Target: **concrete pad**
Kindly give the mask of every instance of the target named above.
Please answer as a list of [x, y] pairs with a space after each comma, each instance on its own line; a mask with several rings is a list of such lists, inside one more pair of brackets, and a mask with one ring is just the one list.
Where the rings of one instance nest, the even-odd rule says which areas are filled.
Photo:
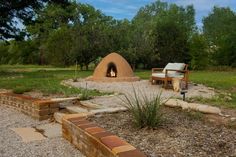
[[36, 129], [41, 130], [42, 130], [44, 136], [48, 137], [49, 138], [59, 137], [62, 136], [61, 125], [57, 123], [48, 123], [50, 124], [45, 124], [37, 126], [36, 125]]
[[12, 130], [18, 135], [21, 137], [23, 142], [27, 143], [33, 141], [39, 140], [43, 140], [47, 138], [45, 137], [40, 133], [35, 130], [37, 129], [31, 128], [11, 128], [11, 130]]

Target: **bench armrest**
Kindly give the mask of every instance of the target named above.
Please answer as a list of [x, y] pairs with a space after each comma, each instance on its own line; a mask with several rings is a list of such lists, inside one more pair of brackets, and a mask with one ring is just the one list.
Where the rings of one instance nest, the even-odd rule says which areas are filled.
[[174, 71], [184, 73], [188, 72], [188, 70], [180, 70], [170, 69], [166, 69], [166, 73], [168, 73], [168, 71]]
[[180, 70], [170, 69], [166, 69], [165, 74], [165, 78], [167, 75], [169, 70], [170, 71], [174, 71], [179, 72], [184, 74], [184, 78], [187, 79], [188, 79], [189, 71], [187, 70]]

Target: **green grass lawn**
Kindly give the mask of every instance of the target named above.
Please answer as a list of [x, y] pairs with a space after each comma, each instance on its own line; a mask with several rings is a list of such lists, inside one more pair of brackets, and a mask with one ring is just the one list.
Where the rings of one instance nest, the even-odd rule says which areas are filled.
[[[8, 89], [12, 89], [15, 91], [40, 91], [46, 94], [60, 93], [68, 96], [75, 94], [80, 94], [83, 90], [76, 88], [69, 88], [59, 84], [63, 80], [73, 78], [75, 77], [75, 72], [74, 67], [66, 68], [61, 68], [49, 66], [23, 65], [17, 65], [13, 66], [9, 65], [0, 65], [0, 88]], [[220, 94], [216, 97], [212, 99], [208, 99], [196, 98], [195, 101], [199, 101], [216, 105], [222, 105], [236, 108], [236, 71], [229, 71], [225, 72], [221, 71], [192, 71], [190, 74], [190, 80], [196, 83], [200, 83], [210, 87], [213, 87], [220, 91], [224, 93], [230, 93], [232, 100], [227, 100], [225, 94]], [[139, 76], [142, 79], [149, 79], [151, 74], [151, 70], [136, 70], [135, 75]], [[91, 75], [93, 71], [78, 71], [76, 76], [79, 78], [84, 78]], [[89, 95], [101, 95], [106, 94], [100, 92], [96, 90], [89, 90]]]
[[[195, 83], [203, 84], [207, 86], [212, 87], [218, 90], [219, 94], [211, 99], [206, 99], [199, 97], [197, 97], [191, 100], [192, 101], [206, 103], [218, 106], [224, 106], [232, 108], [236, 108], [236, 70], [231, 70], [233, 71], [191, 71], [190, 74], [190, 81], [194, 82]], [[136, 75], [143, 79], [149, 79], [151, 72], [150, 70], [146, 71], [142, 71], [138, 70], [137, 72], [136, 70]], [[229, 96], [230, 96], [232, 100], [229, 100]]]
[[[234, 70], [230, 71], [197, 71], [191, 72], [190, 76], [190, 80], [196, 83], [200, 83], [219, 90], [220, 91], [219, 95], [211, 99], [204, 99], [198, 98], [199, 100], [200, 101], [216, 105], [221, 106], [225, 106], [229, 107], [236, 108], [236, 71]], [[233, 99], [232, 100], [228, 100], [229, 96]]]
[[[83, 90], [76, 88], [69, 88], [62, 85], [59, 83], [63, 80], [73, 78], [75, 77], [75, 71], [71, 68], [58, 68], [43, 66], [9, 66], [3, 65], [5, 66], [0, 66], [0, 88], [8, 89], [12, 89], [18, 92], [31, 91], [33, 91], [31, 90], [44, 92], [46, 94], [63, 94], [67, 96], [75, 94], [80, 94]], [[85, 71], [81, 72], [77, 72], [77, 77], [81, 77], [83, 78], [88, 76], [91, 75], [92, 71]], [[89, 90], [89, 94], [94, 95], [101, 95], [106, 94], [100, 92], [96, 90]]]

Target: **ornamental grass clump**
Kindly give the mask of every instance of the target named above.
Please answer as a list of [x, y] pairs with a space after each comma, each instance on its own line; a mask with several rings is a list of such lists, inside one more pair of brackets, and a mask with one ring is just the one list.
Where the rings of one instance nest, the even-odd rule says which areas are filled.
[[140, 128], [155, 128], [159, 126], [161, 124], [162, 120], [162, 115], [160, 111], [160, 108], [163, 103], [162, 99], [161, 98], [161, 91], [159, 94], [151, 96], [148, 96], [140, 91], [138, 94], [134, 88], [133, 89], [133, 95], [125, 95], [123, 99], [122, 97], [122, 101], [124, 105], [128, 110], [132, 117], [135, 125]]

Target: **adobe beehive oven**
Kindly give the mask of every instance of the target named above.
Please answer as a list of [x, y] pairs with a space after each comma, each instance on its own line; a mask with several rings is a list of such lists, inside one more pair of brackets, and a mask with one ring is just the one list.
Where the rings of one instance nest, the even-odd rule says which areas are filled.
[[131, 82], [129, 81], [138, 81], [139, 79], [139, 77], [135, 77], [133, 72], [132, 69], [127, 61], [120, 55], [116, 53], [112, 53], [103, 58], [102, 60], [95, 69], [93, 75], [87, 78], [87, 80], [94, 81], [117, 81], [121, 81], [119, 82], [125, 81]]

